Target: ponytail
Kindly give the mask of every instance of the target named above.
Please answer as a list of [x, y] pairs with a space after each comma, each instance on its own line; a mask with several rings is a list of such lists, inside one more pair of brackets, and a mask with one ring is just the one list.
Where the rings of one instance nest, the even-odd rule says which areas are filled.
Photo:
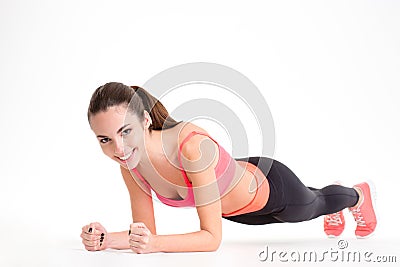
[[[153, 123], [149, 127], [149, 131], [154, 130], [159, 130], [171, 128], [183, 121], [176, 122], [170, 115], [167, 110], [161, 102], [147, 91], [141, 87], [137, 86], [130, 86], [136, 93], [140, 98], [142, 102], [144, 110], [145, 110], [149, 113]], [[142, 116], [140, 119], [144, 119], [144, 114], [145, 113], [141, 112]], [[132, 106], [132, 104], [129, 105]]]

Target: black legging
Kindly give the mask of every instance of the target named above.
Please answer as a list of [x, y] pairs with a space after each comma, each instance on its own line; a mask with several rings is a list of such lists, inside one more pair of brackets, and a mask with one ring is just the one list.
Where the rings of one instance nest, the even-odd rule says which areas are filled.
[[321, 189], [317, 189], [312, 187], [306, 187], [290, 169], [282, 163], [276, 160], [264, 156], [258, 157], [235, 158], [238, 160], [250, 162], [259, 168], [267, 178], [270, 186], [270, 194], [267, 204], [260, 210], [240, 215], [223, 217], [228, 220], [245, 224], [256, 225], [285, 222], [297, 222], [310, 220], [322, 215], [334, 213], [348, 207], [354, 206], [358, 200], [358, 195], [355, 189], [346, 187], [339, 185], [330, 185]]

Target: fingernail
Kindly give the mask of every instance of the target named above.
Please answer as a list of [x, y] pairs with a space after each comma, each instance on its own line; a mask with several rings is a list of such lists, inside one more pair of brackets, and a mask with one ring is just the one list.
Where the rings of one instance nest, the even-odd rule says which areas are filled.
[[92, 232], [92, 228], [89, 228], [88, 232], [91, 233]]
[[102, 246], [102, 242], [100, 242], [100, 246]]
[[129, 230], [129, 234], [128, 235], [132, 234], [131, 233], [131, 230]]
[[102, 233], [101, 235], [103, 238], [104, 234], [104, 233]]

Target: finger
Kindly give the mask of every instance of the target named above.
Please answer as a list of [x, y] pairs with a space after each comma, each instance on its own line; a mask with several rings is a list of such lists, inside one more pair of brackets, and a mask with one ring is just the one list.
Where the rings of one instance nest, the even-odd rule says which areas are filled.
[[94, 240], [98, 240], [103, 239], [105, 238], [105, 234], [101, 232], [96, 230], [96, 233], [87, 233], [85, 232], [81, 233], [80, 237], [86, 240], [90, 240], [90, 241]]
[[99, 236], [103, 233], [105, 232], [102, 231], [97, 229], [96, 228], [92, 234], [98, 236]]
[[146, 228], [134, 228], [133, 230], [132, 228], [131, 234], [139, 235], [142, 236], [148, 236], [150, 235], [150, 231]]
[[82, 227], [82, 232], [89, 233], [89, 229], [90, 230], [90, 234], [91, 233], [93, 229], [91, 228], [90, 224], [86, 225]]
[[[81, 239], [82, 238], [89, 241], [100, 240], [102, 236], [101, 235], [101, 234], [96, 235], [94, 234], [90, 234], [82, 233], [81, 235]], [[104, 240], [104, 235], [103, 238]]]
[[98, 222], [92, 222], [92, 225], [97, 229], [103, 232], [106, 232], [105, 228]]
[[135, 233], [137, 234], [149, 232], [147, 227], [146, 227], [144, 223], [134, 223], [130, 225], [130, 227], [131, 233]]
[[89, 251], [96, 251], [100, 250], [98, 246], [85, 246], [85, 248]]
[[95, 233], [96, 229], [95, 223], [90, 223], [90, 228], [88, 230], [89, 233]]
[[100, 250], [102, 247], [104, 243], [104, 237], [99, 237], [98, 239], [92, 240], [84, 240], [84, 244], [90, 247], [93, 247], [95, 249]]
[[133, 242], [142, 243], [144, 242], [144, 238], [143, 237], [145, 236], [140, 235], [132, 234], [129, 236], [129, 240], [131, 240]]
[[95, 247], [99, 245], [100, 241], [101, 240], [87, 240], [83, 239], [82, 242], [85, 246], [92, 247], [94, 248]]
[[144, 223], [140, 222], [134, 222], [136, 223], [131, 223], [130, 225], [130, 229], [135, 228], [146, 228], [146, 225]]
[[93, 231], [93, 229], [90, 224], [88, 225], [86, 225], [82, 227], [82, 232], [87, 233], [92, 233]]
[[143, 236], [132, 234], [131, 233], [129, 240], [133, 242], [141, 242], [142, 239], [140, 238]]
[[83, 239], [91, 241], [100, 240], [101, 236], [101, 234], [83, 233], [82, 232], [81, 236]]
[[82, 239], [82, 243], [84, 244], [86, 250], [91, 251], [101, 250], [100, 249], [102, 242], [101, 235], [98, 236], [91, 234], [82, 233], [81, 235]]
[[140, 248], [140, 247], [142, 244], [138, 241], [137, 241], [130, 239], [129, 242], [130, 247], [133, 248]]
[[133, 228], [132, 230], [131, 228], [131, 234], [129, 235], [143, 235], [145, 234], [143, 228]]
[[94, 234], [81, 233], [81, 237], [83, 241], [83, 243], [93, 247], [93, 245], [94, 247], [97, 243], [101, 248], [104, 243], [105, 237], [106, 239], [106, 234], [96, 230], [96, 233]]
[[134, 252], [138, 254], [140, 254], [144, 252], [144, 247], [142, 246], [131, 246], [130, 249]]
[[101, 250], [103, 246], [103, 243], [99, 241], [91, 242], [93, 241], [85, 241], [87, 242], [83, 242], [85, 246], [88, 250], [93, 250], [91, 251], [97, 250]]
[[100, 236], [100, 247], [102, 247], [105, 237], [106, 238], [104, 233], [101, 233]]
[[149, 243], [149, 237], [147, 236], [131, 236], [133, 237], [129, 240], [131, 245], [136, 247], [143, 248]]

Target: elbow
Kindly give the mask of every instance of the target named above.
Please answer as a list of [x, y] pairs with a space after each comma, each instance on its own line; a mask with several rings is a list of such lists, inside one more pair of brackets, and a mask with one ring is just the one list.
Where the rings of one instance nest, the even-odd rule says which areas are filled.
[[212, 238], [212, 241], [211, 239], [209, 243], [208, 241], [208, 245], [206, 249], [207, 252], [213, 252], [217, 251], [220, 246], [222, 242], [222, 237], [220, 235], [216, 236], [215, 236], [211, 234]]
[[218, 241], [214, 241], [212, 245], [211, 244], [208, 251], [210, 252], [214, 252], [217, 251], [221, 244], [221, 240], [216, 240]]

